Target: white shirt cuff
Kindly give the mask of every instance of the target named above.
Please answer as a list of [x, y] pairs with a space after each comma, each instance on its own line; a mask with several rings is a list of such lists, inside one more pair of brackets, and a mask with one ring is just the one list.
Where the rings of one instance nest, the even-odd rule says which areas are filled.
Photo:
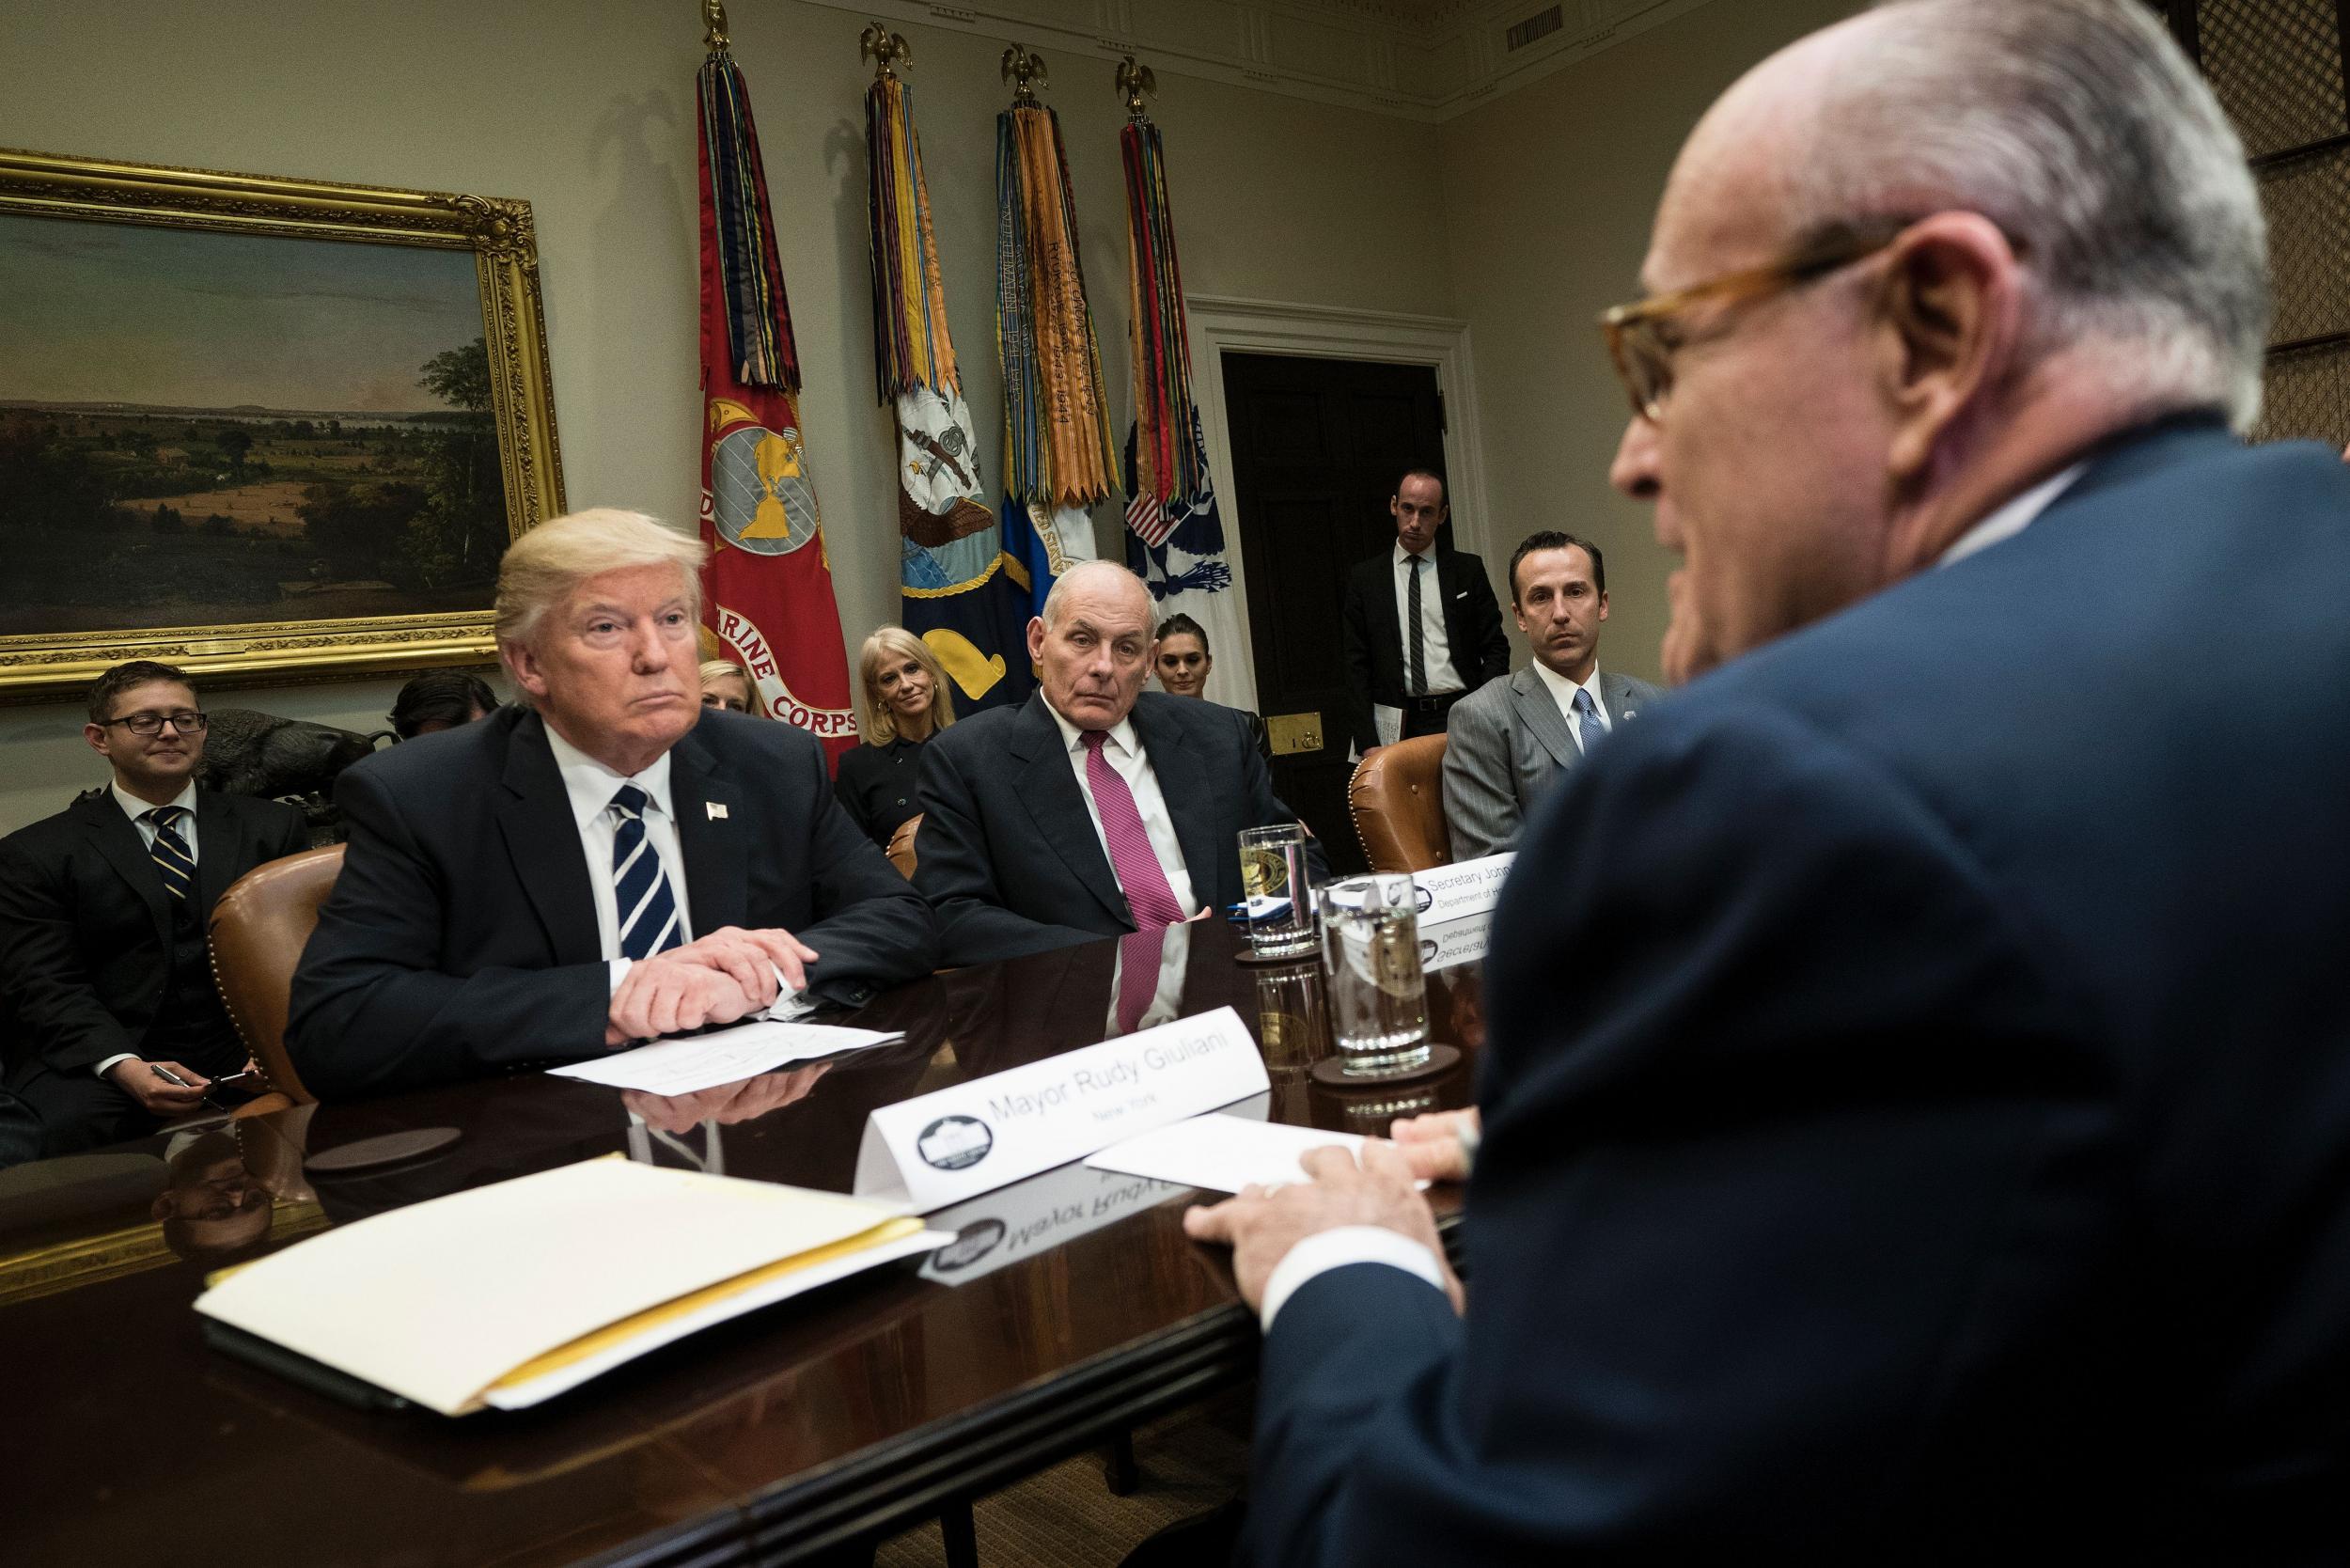
[[142, 1059], [133, 1053], [118, 1053], [102, 1060], [96, 1065], [95, 1072], [102, 1078], [106, 1076], [112, 1066], [123, 1061]]
[[1266, 1284], [1260, 1314], [1261, 1327], [1268, 1333], [1282, 1305], [1310, 1279], [1332, 1269], [1355, 1263], [1374, 1262], [1404, 1270], [1440, 1290], [1444, 1289], [1441, 1264], [1425, 1246], [1396, 1231], [1375, 1226], [1344, 1226], [1309, 1235], [1292, 1247], [1275, 1268]]
[[634, 960], [624, 958], [616, 958], [607, 961], [609, 967], [609, 995], [616, 995]]

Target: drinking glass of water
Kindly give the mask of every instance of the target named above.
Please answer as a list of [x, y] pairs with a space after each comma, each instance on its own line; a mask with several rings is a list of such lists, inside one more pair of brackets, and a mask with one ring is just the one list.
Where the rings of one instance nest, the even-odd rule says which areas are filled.
[[1346, 1075], [1371, 1077], [1413, 1071], [1428, 1063], [1426, 991], [1418, 934], [1416, 885], [1407, 874], [1374, 874], [1331, 883], [1320, 891], [1324, 962], [1328, 971], [1332, 1033]]
[[1317, 941], [1304, 827], [1293, 823], [1243, 829], [1238, 835], [1238, 853], [1246, 902], [1245, 917], [1253, 956], [1260, 959], [1293, 958], [1314, 952]]

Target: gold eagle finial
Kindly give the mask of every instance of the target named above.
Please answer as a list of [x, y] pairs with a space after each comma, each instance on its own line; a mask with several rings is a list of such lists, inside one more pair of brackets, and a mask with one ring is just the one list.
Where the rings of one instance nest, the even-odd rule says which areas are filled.
[[1149, 118], [1145, 101], [1146, 96], [1155, 96], [1156, 88], [1154, 74], [1149, 67], [1139, 65], [1134, 55], [1122, 56], [1115, 73], [1116, 87], [1121, 94], [1131, 120], [1141, 123]]
[[911, 48], [902, 35], [891, 31], [885, 23], [876, 20], [865, 28], [859, 38], [859, 60], [870, 57], [875, 63], [877, 80], [895, 79], [895, 65], [911, 65]]
[[707, 49], [715, 52], [726, 52], [730, 44], [725, 9], [721, 0], [702, 0], [700, 9], [706, 27], [704, 41]]
[[1014, 85], [1014, 106], [1037, 106], [1036, 89], [1049, 85], [1044, 62], [1042, 56], [1030, 52], [1015, 41], [1005, 53], [1002, 59], [1002, 78]]

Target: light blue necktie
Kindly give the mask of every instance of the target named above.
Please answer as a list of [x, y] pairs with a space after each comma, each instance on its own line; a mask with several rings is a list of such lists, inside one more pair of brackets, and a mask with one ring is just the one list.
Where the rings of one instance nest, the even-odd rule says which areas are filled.
[[1606, 733], [1588, 688], [1577, 687], [1572, 704], [1577, 718], [1577, 739], [1582, 750], [1588, 754], [1598, 738]]
[[610, 805], [619, 819], [615, 836], [613, 877], [619, 931], [620, 957], [641, 959], [681, 945], [678, 910], [669, 880], [645, 830], [643, 813], [650, 803], [646, 792], [634, 785], [622, 785]]

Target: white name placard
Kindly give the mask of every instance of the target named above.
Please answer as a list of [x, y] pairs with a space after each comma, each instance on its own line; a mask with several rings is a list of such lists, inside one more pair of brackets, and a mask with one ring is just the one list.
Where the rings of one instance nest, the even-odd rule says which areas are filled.
[[1491, 913], [1514, 859], [1514, 851], [1412, 873], [1418, 892], [1419, 924], [1455, 920], [1469, 916]]
[[906, 1202], [915, 1212], [929, 1213], [1093, 1153], [1120, 1139], [1214, 1109], [1270, 1088], [1256, 1043], [1232, 1009], [1225, 1007], [927, 1094], [870, 1112], [860, 1149], [854, 1189], [857, 1196]]
[[1488, 949], [1492, 920], [1490, 913], [1450, 921], [1419, 923], [1418, 933], [1423, 970], [1431, 972], [1482, 959]]
[[1072, 1163], [936, 1213], [926, 1221], [933, 1230], [955, 1232], [955, 1240], [932, 1253], [918, 1268], [922, 1277], [953, 1286], [981, 1278], [1021, 1259], [1048, 1250], [1188, 1190], [1168, 1183]]

